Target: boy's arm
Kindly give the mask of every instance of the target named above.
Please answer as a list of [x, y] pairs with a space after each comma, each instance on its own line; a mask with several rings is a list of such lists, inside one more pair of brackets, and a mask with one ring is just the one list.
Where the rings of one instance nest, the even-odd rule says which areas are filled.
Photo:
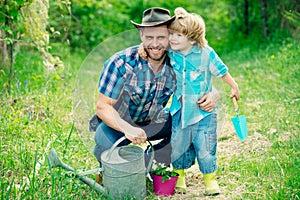
[[240, 96], [240, 91], [239, 93], [238, 85], [229, 73], [227, 73], [222, 77], [220, 78], [225, 82], [231, 87], [230, 98], [236, 97], [237, 100], [239, 100]]

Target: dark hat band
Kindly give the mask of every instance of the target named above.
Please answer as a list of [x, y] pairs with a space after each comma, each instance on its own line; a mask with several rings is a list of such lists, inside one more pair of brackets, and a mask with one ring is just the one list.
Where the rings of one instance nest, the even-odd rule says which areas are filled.
[[131, 24], [132, 22], [137, 28], [142, 27], [151, 27], [158, 26], [171, 23], [175, 18], [175, 16], [171, 18], [170, 13], [168, 10], [161, 8], [150, 8], [146, 10], [145, 10], [143, 14], [142, 24], [139, 24], [131, 20]]

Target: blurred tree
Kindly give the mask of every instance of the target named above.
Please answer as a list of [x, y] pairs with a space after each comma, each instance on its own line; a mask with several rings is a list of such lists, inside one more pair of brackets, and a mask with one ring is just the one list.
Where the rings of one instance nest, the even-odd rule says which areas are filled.
[[267, 39], [287, 37], [291, 37], [299, 25], [299, 23], [295, 23], [299, 17], [300, 9], [300, 5], [299, 0], [288, 0], [284, 1], [280, 0], [266, 0], [252, 1], [246, 0], [242, 1], [236, 0], [226, 0], [226, 4], [231, 8], [230, 15], [230, 28], [229, 37], [230, 41], [239, 41], [236, 39], [248, 39], [252, 42], [256, 41], [259, 42], [265, 41]]
[[[187, 1], [177, 0], [156, 0], [155, 2], [148, 0], [137, 0], [133, 1], [121, 0], [73, 0], [72, 3], [68, 0], [50, 0], [49, 3], [48, 13], [49, 17], [46, 29], [51, 40], [60, 43], [67, 43], [74, 49], [81, 49], [83, 53], [87, 53], [101, 42], [109, 37], [130, 29], [134, 29], [134, 26], [129, 22], [132, 20], [140, 22], [143, 11], [147, 8], [156, 6], [166, 8], [170, 10], [172, 15], [175, 7], [184, 7], [187, 11], [199, 14], [204, 18], [207, 29], [207, 38], [210, 44], [216, 48], [221, 48], [225, 46], [235, 47], [239, 47], [248, 40], [260, 42], [270, 38], [293, 35], [297, 35], [297, 31], [299, 26], [299, 0], [262, 0], [256, 1], [242, 0], [225, 0], [221, 1], [211, 0], [191, 0]], [[15, 1], [4, 0], [1, 4], [1, 9], [5, 12], [0, 12], [0, 23], [5, 24], [6, 16], [13, 16], [14, 13], [8, 4]], [[2, 31], [1, 34], [2, 41], [7, 37], [3, 35], [3, 30], [8, 26], [1, 26]], [[11, 14], [5, 14], [8, 7]], [[17, 37], [17, 31], [11, 31]], [[49, 52], [52, 49], [48, 47]], [[4, 33], [8, 34], [9, 30]], [[43, 1], [48, 2], [48, 0]]]
[[89, 1], [73, 0], [72, 3], [72, 24], [71, 31], [69, 35], [70, 43], [72, 47], [79, 47], [85, 50], [89, 50], [94, 47], [108, 37], [123, 31], [127, 29], [130, 25], [129, 18], [125, 11], [128, 6], [129, 2], [125, 0], [105, 0], [99, 1], [93, 0]]
[[18, 21], [20, 17], [20, 9], [25, 6], [31, 2], [31, 0], [26, 1], [26, 0], [22, 1], [4, 0], [0, 2], [0, 47], [2, 52], [1, 57], [1, 66], [2, 68], [6, 67], [8, 62], [12, 63], [13, 62], [12, 55], [13, 47], [14, 45], [20, 37], [20, 30], [18, 25]]
[[8, 69], [9, 73], [8, 71], [7, 84], [3, 87], [10, 93], [11, 83], [12, 79], [14, 75], [13, 69], [14, 57], [14, 49], [15, 45], [20, 38], [21, 32], [20, 27], [18, 23], [20, 16], [20, 9], [25, 6], [29, 4], [31, 0], [16, 1], [10, 0], [5, 0], [0, 2], [0, 43], [1, 55], [0, 60], [2, 69]]
[[[269, 0], [268, 3], [269, 4], [268, 9], [269, 18], [268, 21], [270, 36], [274, 38], [275, 37], [283, 38], [289, 36], [294, 36], [298, 38], [298, 40], [300, 35], [298, 31], [300, 27], [299, 25], [300, 17], [299, 18], [300, 12], [300, 1], [298, 0], [272, 0], [274, 1]], [[283, 34], [283, 33], [287, 33], [288, 34]]]
[[51, 47], [49, 41], [50, 34], [47, 28], [48, 26], [48, 12], [49, 4], [47, 0], [32, 0], [31, 4], [22, 7], [21, 11], [24, 21], [23, 19], [24, 36], [30, 40], [38, 50], [42, 53], [44, 67], [45, 66], [48, 70], [53, 71], [58, 67], [63, 67], [63, 63], [58, 56], [54, 57], [49, 51]]
[[[3, 88], [9, 92], [11, 87], [11, 82], [16, 73], [13, 71], [14, 58], [20, 46], [19, 44], [36, 47], [42, 54], [44, 65], [48, 67], [48, 69], [56, 69], [57, 66], [64, 66], [59, 57], [54, 57], [49, 50], [51, 47], [49, 41], [49, 36], [50, 36], [48, 24], [48, 18], [49, 0], [5, 0], [0, 2], [0, 44], [1, 54], [0, 61], [4, 74], [9, 74], [5, 77], [6, 82]], [[50, 27], [50, 32], [55, 29]], [[66, 0], [62, 1], [65, 2], [69, 2]], [[59, 0], [55, 1], [59, 3]]]
[[268, 15], [267, 8], [268, 10], [268, 5], [267, 0], [259, 0], [261, 10], [262, 22], [262, 31], [264, 39], [265, 39], [269, 36], [268, 19], [269, 16]]
[[248, 35], [249, 33], [250, 28], [249, 25], [249, 4], [248, 0], [245, 0], [244, 9], [244, 20], [245, 30], [245, 34]]
[[208, 29], [208, 37], [212, 44], [218, 45], [224, 41], [224, 37], [228, 31], [229, 22], [229, 10], [227, 5], [222, 1], [217, 2], [214, 0], [191, 0], [187, 2], [183, 2], [182, 0], [171, 0], [167, 1], [163, 0], [152, 1], [148, 0], [137, 0], [133, 1], [121, 0], [105, 0], [99, 1], [93, 0], [85, 1], [73, 0], [72, 3], [72, 24], [69, 35], [70, 43], [73, 48], [77, 47], [86, 51], [93, 48], [105, 39], [118, 33], [135, 28], [129, 21], [132, 20], [139, 22], [141, 21], [142, 14], [144, 10], [150, 7], [161, 7], [169, 9], [173, 16], [173, 12], [176, 7], [183, 7], [190, 12], [194, 12], [200, 14], [206, 21]]
[[72, 21], [71, 20], [72, 16], [71, 3], [69, 0], [53, 0], [49, 2], [49, 9], [48, 13], [49, 17], [48, 23], [49, 23], [50, 38], [51, 38], [53, 42], [64, 43], [70, 44], [68, 38], [70, 33], [70, 29], [72, 25]]

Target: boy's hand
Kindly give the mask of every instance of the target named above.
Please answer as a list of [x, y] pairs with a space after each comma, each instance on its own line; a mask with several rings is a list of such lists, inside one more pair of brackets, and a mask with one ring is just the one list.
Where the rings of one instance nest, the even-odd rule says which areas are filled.
[[234, 96], [236, 99], [237, 100], [241, 99], [240, 98], [240, 93], [238, 88], [232, 88], [230, 94], [230, 96], [231, 100]]
[[143, 44], [142, 42], [139, 46], [138, 51], [139, 56], [143, 59], [146, 60], [148, 60], [148, 57], [146, 51], [144, 49]]

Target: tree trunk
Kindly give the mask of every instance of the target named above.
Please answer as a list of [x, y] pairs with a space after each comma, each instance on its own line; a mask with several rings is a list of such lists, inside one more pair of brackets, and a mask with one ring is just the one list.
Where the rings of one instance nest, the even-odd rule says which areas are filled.
[[268, 5], [267, 0], [262, 0], [258, 1], [260, 2], [261, 11], [262, 21], [262, 29], [263, 37], [266, 39], [267, 38], [269, 34], [268, 25], [268, 20], [267, 5]]
[[[0, 30], [0, 49], [2, 53], [1, 54], [1, 59], [0, 57], [1, 64], [1, 68], [4, 68], [7, 64], [8, 55], [7, 52], [7, 46], [5, 41], [3, 40], [6, 36], [6, 34], [4, 30]], [[4, 5], [6, 4], [6, 0], [1, 3]], [[0, 26], [5, 26], [6, 24], [6, 22], [4, 24], [0, 24]], [[7, 16], [6, 18], [5, 16], [6, 19], [4, 20], [7, 21]]]
[[244, 11], [244, 19], [245, 31], [245, 35], [248, 35], [249, 33], [249, 4], [248, 0], [245, 0]]
[[7, 52], [7, 46], [5, 41], [1, 39], [6, 37], [3, 35], [5, 34], [4, 31], [1, 31], [0, 34], [0, 39], [1, 37], [0, 44], [0, 48], [2, 53], [1, 54], [1, 58], [0, 63], [1, 61], [1, 68], [4, 69], [7, 64], [8, 55]]

